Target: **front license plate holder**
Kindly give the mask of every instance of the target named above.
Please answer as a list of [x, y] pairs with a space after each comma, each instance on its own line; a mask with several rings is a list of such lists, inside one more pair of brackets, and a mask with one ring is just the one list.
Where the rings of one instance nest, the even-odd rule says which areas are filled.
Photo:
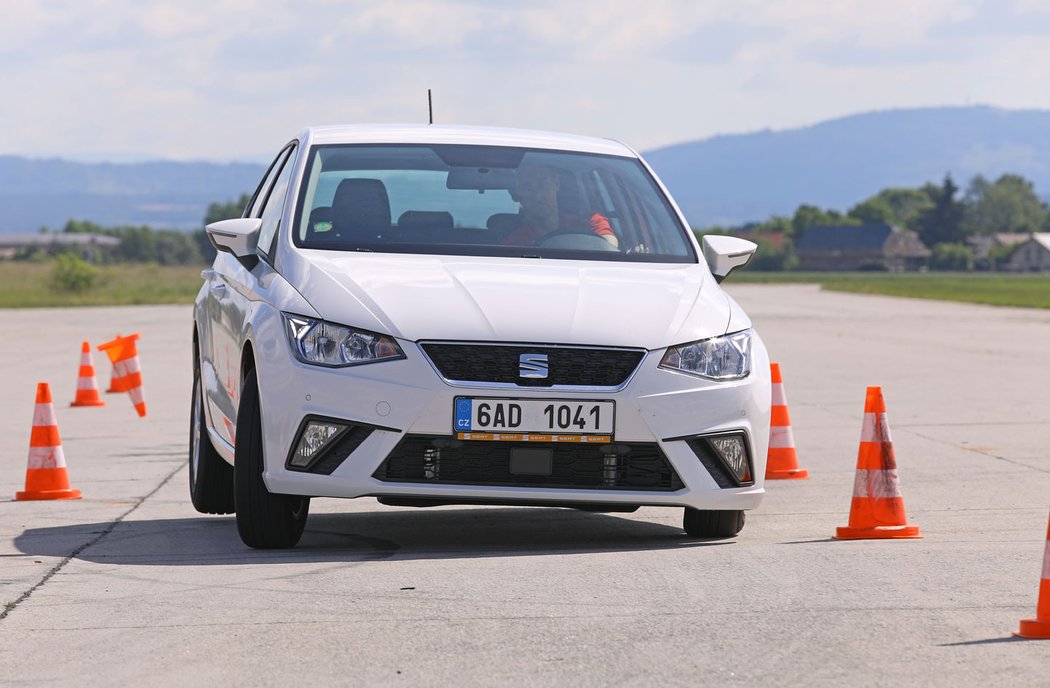
[[457, 439], [471, 441], [495, 441], [560, 443], [609, 443], [613, 441], [615, 425], [615, 400], [459, 397], [455, 397], [453, 412], [453, 434]]

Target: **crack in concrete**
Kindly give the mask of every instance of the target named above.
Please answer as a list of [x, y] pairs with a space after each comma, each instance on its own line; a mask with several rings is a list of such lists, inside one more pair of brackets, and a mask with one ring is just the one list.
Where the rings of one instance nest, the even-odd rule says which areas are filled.
[[119, 516], [100, 532], [94, 538], [78, 547], [47, 572], [39, 582], [26, 591], [12, 603], [6, 603], [0, 613], [0, 621], [6, 618], [9, 614], [26, 600], [37, 590], [43, 586], [73, 559], [90, 547], [98, 543], [113, 531], [115, 527], [161, 489], [184, 467], [184, 463], [180, 462], [177, 467], [173, 470], [152, 490], [138, 501], [129, 509]]

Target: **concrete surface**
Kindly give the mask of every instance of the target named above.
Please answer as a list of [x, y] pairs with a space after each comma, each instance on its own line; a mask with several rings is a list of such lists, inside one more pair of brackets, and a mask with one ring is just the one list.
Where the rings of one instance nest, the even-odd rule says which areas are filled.
[[[316, 500], [301, 546], [286, 552], [252, 552], [239, 543], [233, 517], [200, 517], [188, 502], [185, 454], [190, 386], [190, 309], [181, 307], [0, 311], [0, 603], [0, 684], [287, 685], [291, 684], [456, 685], [1036, 685], [1048, 683], [1050, 642], [1013, 639], [1019, 618], [1034, 616], [1050, 499], [1050, 312], [823, 293], [815, 287], [731, 285], [728, 290], [746, 307], [783, 372], [801, 465], [812, 472], [810, 481], [770, 483], [766, 500], [736, 540], [698, 543], [682, 536], [679, 511], [648, 508], [631, 515], [595, 515], [555, 509], [480, 508], [398, 509], [360, 501]], [[883, 385], [910, 521], [922, 527], [923, 540], [839, 542], [829, 538], [847, 520], [866, 384]], [[138, 420], [126, 395], [108, 395], [103, 409], [71, 409], [81, 338], [99, 341], [139, 331], [149, 417]], [[72, 482], [86, 497], [78, 502], [10, 502], [23, 481], [35, 382], [51, 382]], [[101, 386], [108, 382], [108, 365], [96, 354]]]

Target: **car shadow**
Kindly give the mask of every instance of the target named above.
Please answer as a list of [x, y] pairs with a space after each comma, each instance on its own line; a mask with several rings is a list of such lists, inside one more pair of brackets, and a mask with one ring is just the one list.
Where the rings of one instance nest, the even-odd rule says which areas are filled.
[[244, 546], [239, 538], [234, 517], [202, 517], [123, 521], [117, 524], [97, 523], [27, 529], [14, 539], [15, 547], [25, 555], [68, 557], [104, 564], [161, 566], [233, 565], [267, 563], [337, 562], [537, 556], [681, 549], [733, 543], [733, 539], [703, 540], [688, 538], [680, 528], [619, 516], [536, 507], [526, 508], [445, 509], [420, 511], [416, 509], [311, 515], [300, 543], [290, 550], [253, 550]]

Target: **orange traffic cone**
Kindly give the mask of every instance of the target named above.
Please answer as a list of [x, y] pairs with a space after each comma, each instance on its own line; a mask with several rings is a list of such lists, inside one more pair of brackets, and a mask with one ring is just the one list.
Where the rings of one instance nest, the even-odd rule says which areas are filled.
[[82, 341], [81, 358], [75, 400], [69, 405], [73, 407], [88, 406], [105, 406], [105, 402], [100, 396], [96, 379], [89, 341]]
[[1022, 638], [1036, 639], [1050, 639], [1050, 524], [1048, 524], [1047, 540], [1044, 555], [1037, 610], [1035, 619], [1024, 619], [1020, 621], [1020, 629], [1013, 634]]
[[104, 351], [114, 367], [114, 373], [121, 379], [140, 417], [146, 416], [146, 407], [142, 385], [141, 370], [135, 341], [141, 336], [137, 333], [125, 337], [119, 336], [114, 339], [98, 346], [99, 350]]
[[887, 539], [920, 538], [919, 527], [907, 524], [893, 447], [885, 410], [881, 387], [868, 387], [851, 509], [848, 526], [837, 528], [835, 539]]
[[111, 368], [111, 377], [109, 386], [104, 392], [108, 394], [126, 392], [127, 390], [124, 383], [124, 379], [118, 376], [115, 368]]
[[[124, 379], [117, 373], [115, 366], [111, 366], [111, 374], [109, 386], [105, 391], [106, 394], [126, 392], [127, 390]], [[122, 336], [118, 333], [117, 338]]]
[[765, 479], [808, 479], [808, 471], [798, 467], [797, 457], [780, 368], [778, 363], [771, 363], [772, 402], [769, 444]]
[[25, 490], [16, 492], [15, 500], [37, 500], [78, 499], [82, 496], [79, 491], [70, 488], [67, 470], [48, 383], [38, 383], [26, 477]]

